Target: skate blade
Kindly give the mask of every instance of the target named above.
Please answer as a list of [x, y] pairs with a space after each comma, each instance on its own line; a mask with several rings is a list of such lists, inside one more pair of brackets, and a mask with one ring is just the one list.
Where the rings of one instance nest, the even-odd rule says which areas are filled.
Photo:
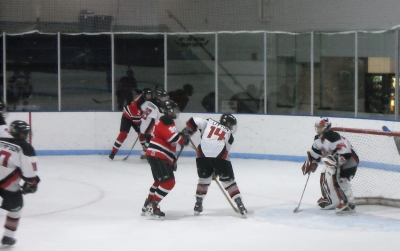
[[198, 216], [199, 214], [200, 216], [200, 212], [198, 211], [194, 211], [194, 215]]

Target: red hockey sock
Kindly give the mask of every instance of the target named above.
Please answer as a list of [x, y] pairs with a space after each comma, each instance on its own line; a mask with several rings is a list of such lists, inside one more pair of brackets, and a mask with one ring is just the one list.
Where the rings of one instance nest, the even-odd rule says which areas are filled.
[[175, 185], [175, 179], [171, 179], [166, 181], [160, 183], [160, 184], [155, 192], [154, 197], [153, 195], [153, 200], [156, 201], [160, 201], [165, 197], [166, 197], [171, 190], [172, 190]]

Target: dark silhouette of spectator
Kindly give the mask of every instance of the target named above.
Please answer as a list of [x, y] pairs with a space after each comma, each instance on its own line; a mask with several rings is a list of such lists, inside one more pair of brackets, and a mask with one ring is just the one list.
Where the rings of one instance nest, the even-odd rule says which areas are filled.
[[186, 106], [189, 101], [189, 97], [193, 95], [193, 93], [194, 89], [192, 85], [188, 84], [184, 84], [182, 89], [178, 89], [169, 93], [168, 94], [171, 100], [175, 101], [177, 104], [181, 112], [184, 111], [184, 110]]
[[257, 87], [253, 84], [249, 84], [245, 92], [241, 92], [233, 95], [230, 100], [231, 101], [236, 101], [237, 103], [237, 112], [240, 113], [258, 113], [260, 106], [260, 100], [258, 96], [258, 92]]
[[32, 94], [33, 90], [33, 86], [30, 82], [30, 72], [27, 70], [24, 71], [24, 74], [21, 74], [19, 70], [14, 70], [14, 75], [10, 77], [8, 81], [7, 90], [7, 103], [15, 109], [21, 99], [23, 104], [24, 105], [28, 105], [28, 100]]
[[117, 85], [116, 94], [117, 96], [118, 110], [122, 111], [123, 107], [124, 107], [124, 102], [126, 102], [125, 104], [128, 105], [133, 102], [133, 90], [138, 94], [142, 92], [137, 88], [137, 82], [131, 69], [128, 69], [126, 73], [127, 73], [127, 76], [122, 77], [119, 81]]
[[202, 105], [206, 110], [208, 112], [215, 112], [215, 91], [213, 91], [206, 95], [202, 100]]

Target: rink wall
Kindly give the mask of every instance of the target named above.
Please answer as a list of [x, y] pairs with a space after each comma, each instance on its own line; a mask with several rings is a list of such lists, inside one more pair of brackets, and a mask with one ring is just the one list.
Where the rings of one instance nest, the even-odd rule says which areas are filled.
[[[38, 155], [84, 155], [101, 154], [108, 155], [119, 132], [120, 121], [122, 113], [118, 112], [19, 112], [9, 114], [6, 120], [10, 123], [17, 118], [32, 124], [32, 144], [35, 148]], [[250, 115], [235, 114], [238, 121], [238, 129], [230, 156], [236, 158], [248, 158], [295, 161], [303, 161], [307, 151], [311, 146], [315, 135], [314, 124], [319, 117], [311, 116]], [[400, 131], [400, 122], [380, 120], [375, 120], [344, 118], [331, 117], [332, 126], [381, 130], [382, 126], [386, 125], [393, 131]], [[181, 113], [176, 121], [179, 130], [183, 128], [187, 120], [192, 116], [208, 118], [219, 119], [220, 114], [187, 113]], [[133, 129], [117, 154], [123, 157], [129, 152], [137, 136]], [[187, 147], [182, 152], [182, 156], [195, 156], [193, 148]], [[138, 142], [131, 154], [136, 155], [140, 154], [141, 148]], [[199, 143], [199, 134], [198, 132], [191, 137], [195, 143]]]

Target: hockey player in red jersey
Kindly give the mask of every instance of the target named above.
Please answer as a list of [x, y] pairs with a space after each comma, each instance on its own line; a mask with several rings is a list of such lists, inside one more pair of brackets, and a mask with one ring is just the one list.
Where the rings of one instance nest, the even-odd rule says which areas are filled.
[[176, 103], [173, 100], [163, 101], [161, 108], [164, 114], [156, 121], [153, 132], [153, 136], [146, 151], [147, 160], [150, 165], [154, 181], [151, 187], [142, 209], [142, 215], [152, 216], [158, 219], [162, 219], [166, 216], [160, 209], [159, 204], [162, 199], [164, 199], [173, 188], [175, 184], [174, 172], [177, 169], [175, 153], [177, 144], [181, 145], [181, 146], [189, 144], [189, 136], [182, 133], [179, 133], [174, 121], [179, 115], [179, 109]]
[[315, 171], [318, 166], [318, 162], [323, 161], [324, 165], [320, 177], [320, 184], [322, 196], [316, 203], [323, 209], [331, 209], [336, 208], [337, 212], [355, 211], [355, 205], [353, 193], [351, 186], [351, 181], [356, 174], [359, 158], [348, 140], [335, 131], [331, 130], [331, 123], [328, 118], [321, 118], [315, 124], [315, 129], [317, 134], [314, 138], [314, 142], [309, 152], [307, 152], [308, 157], [302, 168], [303, 174], [305, 175]]
[[140, 127], [141, 119], [143, 112], [141, 106], [148, 100], [152, 99], [152, 90], [149, 88], [144, 88], [142, 92], [131, 104], [127, 105], [123, 108], [123, 113], [121, 118], [120, 127], [120, 132], [114, 143], [113, 147], [109, 155], [109, 159], [112, 160], [127, 137], [131, 127], [140, 135]]
[[141, 157], [141, 159], [145, 159], [146, 157], [145, 153], [151, 138], [151, 133], [155, 124], [156, 120], [160, 118], [163, 114], [161, 108], [162, 102], [166, 101], [170, 99], [167, 93], [163, 90], [157, 90], [155, 93], [155, 97], [149, 100], [142, 104], [141, 109], [143, 110], [143, 114], [141, 119], [140, 130], [140, 135], [139, 140], [142, 146], [143, 150]]
[[207, 119], [192, 117], [186, 123], [186, 127], [183, 133], [191, 135], [199, 129], [201, 134], [201, 141], [197, 149], [197, 156], [196, 160], [198, 179], [198, 183], [196, 191], [196, 201], [194, 209], [195, 214], [200, 214], [203, 210], [203, 206], [202, 204], [212, 180], [213, 173], [218, 176], [223, 186], [230, 196], [236, 203], [241, 214], [244, 215], [248, 212], [242, 201], [242, 196], [235, 180], [234, 172], [232, 166], [228, 153], [234, 140], [233, 135], [237, 129], [237, 119], [231, 114], [223, 114], [220, 118], [219, 122], [212, 119]]
[[[5, 230], [4, 235], [1, 241], [3, 245], [14, 245], [16, 241], [14, 237], [21, 215], [21, 210], [23, 206], [23, 194], [35, 193], [40, 180], [36, 173], [37, 171], [37, 158], [34, 149], [26, 140], [30, 131], [30, 127], [25, 121], [16, 120], [11, 123], [9, 130], [12, 138], [0, 138], [0, 152], [2, 156], [0, 178], [0, 196], [3, 198], [1, 208], [7, 211], [5, 223]], [[21, 178], [24, 182], [21, 188], [20, 184]]]

